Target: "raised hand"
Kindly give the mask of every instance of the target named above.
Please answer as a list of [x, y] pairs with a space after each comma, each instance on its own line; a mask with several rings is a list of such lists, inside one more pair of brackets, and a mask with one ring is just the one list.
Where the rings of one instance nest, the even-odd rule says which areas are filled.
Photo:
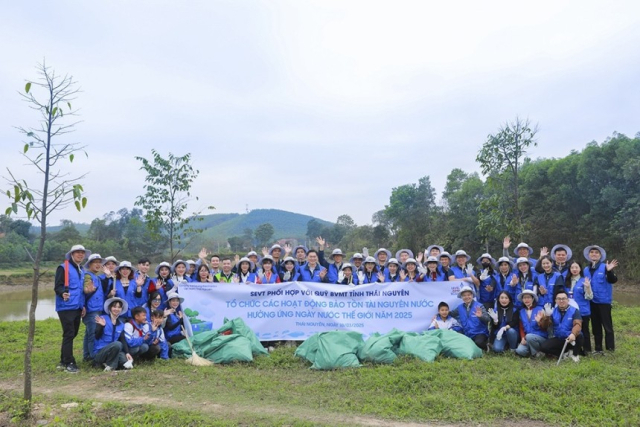
[[363, 247], [362, 252], [362, 253], [364, 257], [365, 258], [369, 256], [369, 252], [367, 247]]
[[108, 267], [104, 266], [103, 265], [102, 270], [103, 272], [107, 278], [111, 278], [112, 276], [111, 270]]
[[[488, 269], [484, 269], [479, 277], [480, 280], [482, 281], [486, 280], [489, 276], [489, 272]], [[487, 290], [489, 290], [487, 286]]]
[[285, 253], [285, 257], [292, 253], [292, 248], [291, 244], [288, 243], [284, 245]]
[[547, 316], [551, 316], [553, 311], [553, 309], [550, 303], [546, 303], [544, 306], [544, 314]]
[[319, 273], [319, 277], [323, 280], [327, 273], [327, 270], [326, 269], [322, 269]]
[[200, 251], [198, 255], [201, 260], [205, 261], [209, 254], [209, 252], [203, 247]]
[[207, 278], [207, 282], [213, 282], [213, 275], [209, 274]]
[[263, 256], [267, 256], [268, 254], [268, 249], [267, 247], [263, 247], [261, 253], [262, 251]]
[[611, 271], [611, 270], [619, 265], [618, 261], [615, 259], [610, 262], [608, 260], [605, 265], [606, 265], [606, 269], [607, 271]]
[[106, 324], [105, 319], [101, 316], [96, 316], [95, 319], [95, 323], [104, 327]]
[[423, 258], [424, 256], [423, 252], [419, 252], [416, 259], [418, 263], [422, 263]]
[[538, 289], [539, 289], [539, 293], [542, 295], [546, 295], [547, 294], [547, 290], [545, 286], [541, 285], [540, 285]]
[[544, 310], [542, 310], [538, 312], [535, 317], [536, 322], [538, 322], [539, 323], [543, 318], [545, 314]]
[[240, 257], [237, 253], [234, 257], [234, 265], [235, 263], [237, 266], [238, 261], [239, 263]]
[[378, 272], [377, 275], [379, 283], [380, 282], [384, 282], [385, 280], [384, 274], [382, 272]]
[[473, 274], [473, 265], [470, 263], [468, 263], [465, 270], [467, 274], [468, 277], [471, 277]]
[[544, 257], [545, 256], [549, 255], [549, 252], [548, 247], [545, 246], [540, 249], [540, 258]]
[[407, 274], [405, 270], [400, 270], [399, 274], [402, 281], [406, 281], [405, 280], [407, 276]]
[[239, 277], [237, 276], [239, 275], [234, 275], [232, 278], [232, 283], [239, 283], [240, 281]]
[[491, 318], [496, 325], [498, 322], [498, 315], [493, 308], [489, 308], [488, 313]]
[[512, 276], [511, 283], [510, 281], [511, 286], [516, 286], [516, 285], [518, 282], [518, 278], [516, 274], [514, 273]]
[[480, 317], [482, 316], [482, 307], [480, 306], [478, 306], [475, 311], [475, 316], [479, 318]]
[[316, 237], [316, 241], [320, 247], [320, 249], [324, 249], [324, 247], [326, 243], [325, 238], [324, 240], [321, 236], [317, 236], [319, 237]]
[[591, 286], [591, 281], [589, 277], [585, 277], [584, 280], [584, 287], [586, 288], [590, 288]]
[[500, 328], [496, 335], [496, 339], [499, 340], [501, 340], [503, 335], [506, 330], [506, 326], [501, 328]]
[[503, 240], [503, 247], [504, 249], [508, 249], [509, 248], [511, 244], [511, 240], [510, 236], [506, 236]]
[[136, 285], [139, 287], [140, 287], [144, 284], [145, 280], [145, 276], [141, 274], [137, 277], [136, 281]]

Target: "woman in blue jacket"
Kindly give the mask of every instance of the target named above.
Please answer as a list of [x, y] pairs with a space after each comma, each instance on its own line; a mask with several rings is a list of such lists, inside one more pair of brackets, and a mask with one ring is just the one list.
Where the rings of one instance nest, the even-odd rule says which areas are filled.
[[116, 280], [115, 282], [116, 296], [127, 301], [127, 308], [122, 311], [121, 315], [125, 321], [131, 318], [130, 309], [138, 306], [142, 306], [146, 303], [148, 298], [147, 291], [142, 285], [144, 282], [144, 278], [139, 275], [138, 281], [134, 280], [134, 273], [131, 263], [127, 261], [121, 261], [116, 270]]
[[448, 278], [446, 277], [445, 273], [440, 270], [438, 260], [435, 256], [429, 256], [426, 261], [426, 266], [427, 270], [423, 278], [423, 282], [436, 282], [447, 281]]
[[497, 353], [502, 353], [507, 347], [514, 353], [518, 345], [519, 329], [519, 312], [515, 307], [510, 294], [506, 291], [500, 291], [494, 308], [489, 309], [488, 313], [492, 320], [491, 325], [491, 336], [493, 339], [493, 351]]
[[523, 307], [519, 310], [520, 318], [520, 342], [516, 350], [516, 354], [523, 357], [531, 356], [538, 357], [545, 356], [541, 351], [541, 346], [548, 338], [548, 334], [547, 330], [549, 325], [548, 317], [545, 317], [545, 312], [542, 306], [537, 306], [538, 296], [532, 289], [525, 289], [517, 296]]
[[506, 289], [511, 295], [513, 300], [515, 301], [516, 308], [520, 309], [524, 306], [520, 297], [518, 296], [525, 290], [533, 290], [533, 280], [532, 265], [529, 259], [525, 257], [517, 258], [516, 265], [517, 271], [512, 274], [511, 280]]
[[459, 292], [458, 296], [463, 302], [455, 309], [451, 312], [451, 316], [457, 319], [463, 329], [463, 334], [472, 339], [477, 346], [483, 350], [487, 350], [487, 346], [489, 334], [487, 324], [491, 319], [483, 305], [474, 300], [473, 289], [465, 284]]
[[185, 300], [176, 293], [169, 293], [167, 296], [168, 300], [167, 304], [170, 311], [166, 319], [164, 330], [165, 336], [168, 342], [172, 344], [182, 341], [185, 337], [182, 333], [183, 320], [184, 316], [181, 304]]
[[379, 281], [376, 259], [371, 256], [367, 256], [363, 264], [364, 268], [362, 272], [359, 273], [359, 283], [361, 284], [378, 283]]
[[280, 282], [282, 283], [286, 282], [299, 281], [299, 273], [297, 269], [296, 262], [294, 258], [289, 256], [284, 259], [283, 268], [280, 273]]
[[543, 273], [535, 274], [534, 283], [534, 289], [539, 296], [539, 304], [542, 305], [549, 303], [554, 306], [555, 302], [555, 293], [563, 289], [564, 283], [564, 279], [560, 272], [553, 270], [553, 261], [547, 254], [540, 259], [538, 263], [541, 267]]
[[107, 314], [95, 317], [96, 325], [94, 351], [93, 355], [94, 365], [104, 367], [104, 371], [111, 371], [120, 368], [132, 368], [131, 363], [133, 359], [129, 352], [128, 347], [124, 333], [124, 324], [120, 318], [121, 313], [129, 310], [127, 302], [123, 299], [118, 297], [114, 297], [107, 300], [104, 304], [104, 310]]
[[[401, 280], [400, 275], [400, 271], [401, 265], [399, 261], [395, 258], [391, 258], [387, 264], [387, 268], [384, 273], [382, 282], [389, 283], [398, 282]], [[379, 281], [380, 279], [382, 273], [378, 273]]]
[[584, 337], [583, 350], [583, 356], [592, 351], [591, 343], [591, 337], [589, 328], [591, 315], [591, 311], [590, 302], [593, 298], [593, 294], [589, 278], [584, 277], [582, 266], [578, 261], [571, 261], [568, 266], [568, 273], [565, 282], [564, 289], [567, 293], [572, 305], [577, 306], [582, 317], [582, 333]]
[[498, 295], [502, 289], [500, 287], [496, 278], [495, 266], [496, 262], [494, 258], [488, 253], [484, 253], [476, 261], [480, 268], [480, 274], [478, 278], [479, 282], [477, 296], [478, 294], [478, 301], [484, 305], [488, 309], [494, 307]]

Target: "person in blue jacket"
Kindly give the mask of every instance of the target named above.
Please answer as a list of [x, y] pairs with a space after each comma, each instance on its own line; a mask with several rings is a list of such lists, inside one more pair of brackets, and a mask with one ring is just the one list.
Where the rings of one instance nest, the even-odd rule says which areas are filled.
[[105, 300], [114, 296], [115, 296], [115, 270], [119, 263], [114, 256], [108, 256], [103, 259], [102, 265], [112, 274], [108, 277], [105, 269], [99, 277], [102, 281], [103, 288], [103, 292]]
[[473, 290], [470, 286], [464, 285], [460, 290], [458, 296], [463, 302], [455, 309], [451, 312], [451, 316], [457, 319], [462, 328], [465, 335], [473, 340], [478, 347], [483, 350], [487, 350], [489, 333], [487, 325], [491, 319], [483, 305], [474, 300], [474, 294]]
[[449, 281], [453, 281], [457, 280], [466, 282], [470, 286], [478, 286], [479, 281], [474, 272], [472, 264], [468, 263], [471, 258], [464, 250], [458, 250], [455, 254], [456, 265], [452, 266], [449, 272]]
[[351, 258], [349, 261], [352, 265], [354, 270], [354, 274], [357, 274], [357, 272], [362, 271], [364, 267], [362, 265], [365, 258], [364, 257], [361, 253], [355, 253]]
[[325, 282], [325, 279], [327, 272], [326, 268], [322, 267], [318, 262], [318, 254], [316, 250], [310, 249], [307, 254], [307, 263], [299, 269], [300, 276], [299, 280], [305, 282]]
[[[511, 259], [514, 263], [519, 258], [528, 258], [533, 269], [536, 266], [537, 260], [532, 257], [534, 251], [532, 247], [525, 243], [521, 241], [514, 250], [515, 257]], [[509, 236], [506, 236], [503, 241], [503, 256], [509, 257], [509, 248], [511, 244], [511, 240]]]
[[121, 313], [128, 310], [127, 302], [121, 298], [113, 297], [104, 302], [104, 310], [106, 314], [96, 317], [96, 338], [93, 358], [95, 366], [103, 367], [106, 372], [122, 368], [131, 369], [133, 359], [129, 352], [128, 346], [124, 334], [124, 324], [120, 318]]
[[499, 287], [502, 290], [506, 290], [509, 283], [512, 279], [512, 273], [514, 266], [509, 257], [499, 257], [497, 264], [497, 271], [494, 276], [495, 277]]
[[353, 274], [353, 266], [349, 263], [343, 263], [341, 269], [341, 273], [337, 279], [336, 284], [352, 286], [358, 285], [358, 276]]
[[450, 316], [450, 310], [449, 305], [445, 302], [440, 302], [438, 306], [438, 314], [433, 318], [428, 330], [442, 329], [443, 330], [452, 330], [459, 333], [463, 333], [463, 329], [456, 319]]
[[83, 289], [84, 271], [81, 264], [85, 257], [90, 256], [91, 252], [87, 250], [81, 245], [74, 245], [65, 257], [65, 261], [57, 267], [54, 282], [55, 306], [62, 328], [62, 337], [60, 361], [57, 367], [69, 373], [75, 373], [79, 372], [73, 353], [73, 342], [79, 331], [81, 319], [86, 314], [85, 303], [85, 295]]
[[159, 291], [153, 291], [149, 297], [148, 302], [143, 306], [146, 310], [147, 315], [147, 319], [151, 319], [154, 310], [160, 310], [164, 314], [163, 318], [166, 318], [170, 313], [170, 309], [163, 307], [162, 297]]
[[[90, 361], [92, 357], [95, 337], [95, 329], [96, 327], [95, 318], [102, 313], [105, 298], [103, 285], [99, 275], [103, 268], [103, 259], [100, 255], [94, 253], [88, 259], [84, 266], [85, 273], [83, 284], [83, 289], [85, 296], [85, 315], [82, 320], [85, 326], [85, 333], [83, 341], [83, 361]], [[109, 280], [105, 276], [105, 281]]]
[[591, 321], [593, 330], [595, 354], [604, 355], [602, 344], [604, 328], [604, 338], [606, 351], [615, 351], [615, 344], [613, 324], [611, 315], [612, 297], [612, 285], [617, 282], [617, 277], [613, 269], [618, 266], [618, 261], [614, 259], [610, 262], [606, 260], [606, 251], [598, 245], [590, 245], [584, 249], [583, 254], [589, 263], [584, 269], [584, 276], [589, 278], [593, 294], [593, 298], [590, 303], [591, 309]]
[[593, 298], [593, 294], [589, 278], [584, 277], [583, 269], [580, 263], [574, 260], [569, 263], [568, 269], [569, 273], [566, 278], [564, 288], [568, 295], [571, 304], [579, 308], [582, 319], [582, 333], [584, 337], [583, 344], [583, 355], [590, 353], [592, 349], [591, 344], [591, 339], [589, 325], [590, 325], [591, 311], [590, 302]]
[[[571, 346], [571, 357], [574, 362], [579, 362], [579, 352], [583, 345], [583, 335], [581, 334], [582, 318], [579, 309], [569, 304], [569, 297], [564, 289], [556, 293], [555, 299], [556, 305], [551, 314], [551, 321], [553, 325], [553, 329], [554, 337], [547, 340], [541, 345], [541, 351], [547, 354], [551, 354], [555, 356], [560, 356], [565, 343], [568, 342]], [[569, 347], [567, 347], [566, 354], [569, 354]]]
[[[162, 298], [162, 303], [163, 309], [166, 304], [166, 293], [169, 287], [169, 281], [171, 278], [171, 264], [165, 261], [158, 264], [155, 269], [156, 278], [153, 284], [153, 290], [150, 286], [149, 293], [151, 293], [155, 291], [159, 292]], [[205, 263], [200, 265], [206, 265]]]
[[433, 244], [435, 245], [431, 245], [425, 250], [424, 255], [426, 257], [432, 256], [438, 258], [445, 252], [444, 248], [441, 246], [437, 245]]
[[382, 282], [389, 283], [397, 282], [401, 281], [400, 273], [401, 265], [396, 258], [391, 258], [387, 264], [387, 268], [384, 273], [378, 272], [378, 276], [379, 282], [382, 277]]
[[440, 270], [438, 260], [435, 256], [429, 256], [426, 261], [426, 271], [422, 282], [436, 282], [447, 281], [448, 279], [445, 274], [445, 273]]
[[448, 279], [451, 274], [450, 269], [453, 263], [453, 258], [448, 252], [444, 251], [437, 257], [439, 260], [440, 264], [438, 268], [444, 274], [447, 279], [445, 280], [449, 280]]
[[505, 288], [511, 295], [513, 300], [515, 301], [516, 308], [521, 309], [523, 306], [522, 300], [518, 296], [525, 290], [533, 290], [533, 281], [534, 277], [532, 271], [530, 258], [522, 257], [516, 260], [517, 271], [513, 273], [509, 285]]
[[380, 248], [374, 253], [374, 257], [376, 261], [376, 270], [383, 273], [385, 272], [388, 260], [392, 258], [392, 255], [390, 251], [384, 248]]
[[566, 245], [562, 244], [554, 245], [549, 253], [548, 247], [543, 247], [540, 252], [540, 257], [535, 267], [536, 272], [540, 274], [544, 272], [540, 264], [540, 260], [547, 255], [553, 260], [552, 269], [560, 273], [564, 280], [567, 276], [569, 267], [569, 262], [572, 258], [572, 250]]
[[[261, 267], [258, 271], [258, 279], [257, 283], [262, 284], [273, 284], [280, 283], [280, 279], [279, 275], [273, 267], [275, 260], [269, 255], [265, 255], [260, 261]], [[281, 262], [281, 267], [277, 270], [280, 272], [284, 271]]]
[[162, 310], [155, 310], [151, 311], [151, 316], [149, 322], [149, 327], [150, 339], [153, 345], [159, 345], [160, 349], [159, 358], [166, 360], [169, 358], [169, 348], [168, 343], [164, 334], [163, 327], [165, 320]]
[[535, 275], [533, 285], [534, 290], [539, 294], [539, 304], [542, 305], [549, 303], [553, 305], [555, 300], [555, 292], [562, 290], [564, 286], [564, 279], [560, 272], [553, 270], [553, 260], [547, 255], [541, 258], [536, 267], [540, 266], [543, 272]]
[[[285, 258], [283, 264], [283, 268], [279, 276], [281, 283], [287, 282], [298, 281], [300, 274], [298, 271], [296, 263], [296, 259], [290, 256]], [[306, 251], [305, 256], [306, 258]]]
[[495, 270], [496, 260], [488, 253], [484, 253], [476, 261], [480, 269], [480, 274], [478, 278], [477, 293], [477, 300], [481, 303], [488, 309], [494, 307], [498, 295], [502, 289], [500, 287], [497, 279]]
[[330, 257], [331, 263], [325, 260], [323, 249], [319, 251], [319, 263], [327, 269], [327, 279], [329, 283], [337, 283], [339, 278], [343, 263], [344, 257], [344, 253], [339, 249], [334, 249]]
[[400, 249], [400, 250], [396, 252], [395, 257], [402, 266], [409, 258], [415, 258], [413, 252], [409, 249]]
[[125, 324], [124, 331], [126, 341], [129, 349], [129, 353], [136, 359], [154, 360], [160, 352], [161, 348], [159, 344], [153, 342], [155, 341], [150, 332], [150, 326], [147, 320], [147, 312], [145, 308], [141, 307], [136, 307], [131, 310], [132, 318]]
[[503, 353], [507, 347], [514, 353], [518, 345], [519, 329], [519, 311], [516, 309], [510, 294], [506, 291], [501, 291], [498, 295], [494, 308], [489, 309], [488, 313], [492, 320], [491, 325], [491, 336], [493, 339], [493, 351], [497, 353]]
[[305, 245], [299, 245], [294, 248], [293, 253], [295, 257], [296, 263], [296, 270], [297, 270], [301, 267], [307, 262], [306, 258], [308, 250]]
[[377, 264], [375, 258], [371, 256], [367, 256], [363, 264], [365, 266], [361, 272], [358, 272], [359, 280], [359, 284], [379, 283], [379, 278], [378, 273], [383, 273], [377, 269]]
[[[236, 273], [235, 277], [238, 281], [234, 280], [235, 283], [248, 284], [255, 284], [259, 282], [258, 274], [251, 272], [255, 267], [252, 261], [246, 257], [242, 257], [236, 265]], [[276, 275], [271, 270], [271, 266], [269, 266], [269, 274]]]
[[184, 314], [181, 305], [184, 301], [184, 298], [180, 297], [177, 293], [169, 293], [167, 296], [169, 313], [166, 319], [164, 329], [164, 333], [167, 340], [171, 345], [186, 339], [182, 332]]
[[[548, 339], [548, 332], [549, 322], [548, 317], [545, 317], [545, 308], [537, 305], [538, 300], [538, 296], [532, 289], [524, 289], [518, 296], [523, 308], [519, 309], [520, 319], [520, 342], [516, 350], [516, 354], [523, 357], [531, 356], [534, 357], [541, 357], [545, 355], [541, 350], [542, 343]], [[547, 307], [550, 314], [551, 308]]]
[[135, 280], [131, 263], [128, 261], [121, 261], [116, 270], [116, 279], [115, 284], [116, 292], [116, 296], [127, 301], [127, 309], [122, 311], [121, 315], [124, 321], [128, 320], [131, 316], [130, 309], [138, 306], [142, 306], [147, 302], [148, 296], [146, 291], [144, 288], [144, 277], [139, 275]]
[[188, 267], [185, 261], [181, 260], [176, 260], [172, 266], [172, 277], [168, 280], [166, 293], [168, 294], [172, 292], [178, 293], [180, 284], [191, 282], [191, 278], [187, 274], [187, 269]]

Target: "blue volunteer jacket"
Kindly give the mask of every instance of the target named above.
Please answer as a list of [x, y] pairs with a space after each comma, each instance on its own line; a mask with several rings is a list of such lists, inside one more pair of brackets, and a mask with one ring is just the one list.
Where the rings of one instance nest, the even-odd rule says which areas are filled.
[[90, 277], [96, 290], [94, 292], [85, 294], [85, 305], [87, 313], [94, 312], [102, 313], [105, 299], [104, 296], [104, 292], [100, 278], [93, 273], [88, 272], [84, 275]]
[[467, 337], [473, 338], [474, 336], [482, 334], [488, 336], [489, 332], [486, 323], [476, 316], [475, 312], [478, 307], [482, 307], [482, 304], [474, 300], [470, 306], [469, 313], [467, 311], [464, 303], [460, 304], [457, 309], [460, 325], [462, 326], [463, 332]]
[[530, 318], [527, 316], [527, 312], [526, 308], [520, 309], [520, 323], [522, 326], [525, 334], [534, 334], [540, 336], [544, 338], [548, 338], [548, 333], [540, 328], [535, 318], [539, 312], [544, 309], [540, 306], [534, 306], [531, 312]]
[[111, 321], [109, 314], [105, 314], [100, 316], [105, 320], [105, 324], [102, 336], [95, 339], [94, 350], [92, 356], [94, 357], [101, 349], [114, 342], [119, 340], [121, 335], [124, 331], [124, 325], [120, 319], [117, 319], [115, 326]]
[[573, 319], [574, 313], [579, 310], [574, 307], [569, 305], [563, 317], [561, 312], [557, 306], [553, 309], [552, 316], [554, 335], [556, 338], [565, 339], [570, 335], [573, 327]]
[[[82, 267], [75, 265], [70, 261], [68, 270], [69, 286], [63, 291], [69, 293], [69, 299], [65, 302], [61, 295], [56, 294], [55, 306], [57, 311], [79, 310], [83, 308], [85, 304], [85, 296], [83, 290], [84, 271]], [[65, 262], [60, 265], [64, 273], [65, 266]]]

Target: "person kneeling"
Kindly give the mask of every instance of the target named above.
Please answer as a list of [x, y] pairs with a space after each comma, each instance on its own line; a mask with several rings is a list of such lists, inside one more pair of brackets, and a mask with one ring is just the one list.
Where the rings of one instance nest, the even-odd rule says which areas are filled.
[[149, 324], [147, 322], [147, 315], [145, 307], [136, 307], [131, 310], [132, 319], [125, 324], [124, 331], [126, 340], [129, 347], [129, 353], [137, 359], [154, 360], [160, 352], [161, 349], [157, 342], [154, 345], [154, 339], [151, 337]]
[[474, 300], [474, 294], [471, 287], [464, 285], [461, 289], [458, 295], [464, 302], [451, 312], [451, 316], [457, 319], [461, 325], [464, 333], [467, 337], [471, 338], [478, 347], [483, 350], [487, 350], [488, 339], [489, 333], [487, 325], [491, 319], [483, 305]]
[[[547, 340], [541, 345], [541, 351], [557, 356], [560, 356], [567, 341], [572, 347], [572, 353], [571, 357], [574, 362], [579, 362], [579, 352], [582, 347], [584, 339], [581, 333], [582, 323], [582, 318], [579, 309], [570, 305], [568, 295], [565, 290], [557, 291], [555, 299], [556, 305], [551, 314], [551, 320], [553, 324], [554, 337]], [[566, 349], [565, 355], [569, 355], [569, 349]]]
[[121, 368], [131, 369], [133, 358], [129, 353], [129, 349], [124, 334], [124, 325], [119, 318], [120, 314], [128, 310], [128, 303], [122, 298], [114, 297], [107, 300], [104, 304], [104, 311], [108, 314], [95, 317], [96, 325], [94, 351], [93, 357], [95, 366], [104, 366], [104, 371], [109, 371]]

